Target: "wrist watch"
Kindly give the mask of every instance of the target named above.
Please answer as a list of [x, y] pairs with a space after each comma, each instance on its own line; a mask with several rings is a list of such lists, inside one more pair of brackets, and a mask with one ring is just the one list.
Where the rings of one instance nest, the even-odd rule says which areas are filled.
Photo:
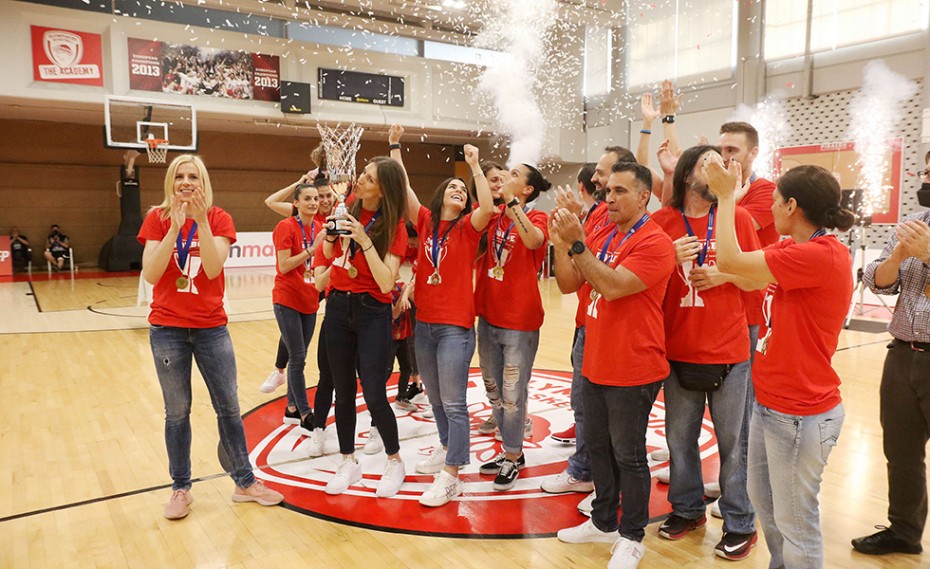
[[519, 198], [514, 197], [507, 203], [507, 207], [518, 207], [520, 204]]
[[571, 246], [568, 252], [568, 256], [571, 257], [575, 255], [581, 254], [585, 251], [586, 247], [583, 241], [575, 241]]

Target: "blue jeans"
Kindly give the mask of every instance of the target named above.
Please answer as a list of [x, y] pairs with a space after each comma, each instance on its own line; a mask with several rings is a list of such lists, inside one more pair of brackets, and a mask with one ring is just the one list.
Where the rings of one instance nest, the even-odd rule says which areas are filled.
[[312, 338], [316, 320], [316, 314], [305, 314], [280, 304], [274, 304], [273, 309], [276, 320], [288, 353], [287, 370], [287, 402], [289, 407], [295, 407], [302, 417], [312, 412], [308, 402], [304, 372], [306, 363], [307, 349]]
[[473, 329], [444, 324], [432, 324], [418, 321], [416, 325], [415, 341], [417, 362], [421, 378], [433, 411], [442, 447], [447, 447], [446, 465], [451, 466], [464, 466], [470, 463], [470, 422], [467, 406], [468, 369], [475, 350], [475, 333]]
[[611, 532], [618, 530], [617, 510], [621, 505], [622, 492], [622, 516], [619, 523], [619, 535], [634, 541], [642, 541], [649, 518], [649, 503], [652, 482], [646, 455], [646, 434], [650, 413], [663, 381], [638, 386], [622, 387], [596, 384], [585, 378], [584, 405], [586, 419], [584, 432], [590, 458], [596, 497], [593, 503], [592, 522], [600, 531]]
[[789, 569], [818, 569], [823, 567], [823, 546], [818, 499], [823, 471], [830, 453], [836, 444], [841, 431], [844, 418], [844, 408], [842, 403], [827, 412], [810, 416], [797, 416], [784, 414], [755, 403], [750, 429], [748, 479], [748, 490], [762, 527], [771, 556], [770, 567], [777, 568], [783, 566]]
[[582, 481], [592, 481], [590, 458], [585, 444], [584, 427], [584, 388], [586, 381], [582, 375], [582, 370], [585, 336], [585, 326], [576, 329], [575, 340], [572, 349], [572, 363], [573, 371], [570, 401], [573, 412], [576, 432], [575, 453], [569, 457], [566, 470], [574, 479]]
[[524, 331], [507, 329], [491, 325], [484, 318], [479, 318], [477, 328], [479, 361], [486, 390], [491, 403], [493, 416], [500, 429], [502, 441], [502, 447], [505, 452], [518, 454], [522, 452], [524, 435], [524, 421], [527, 411], [528, 387], [539, 342], [539, 331]]
[[216, 413], [220, 440], [232, 466], [231, 477], [240, 488], [247, 488], [255, 482], [249, 457], [237, 394], [237, 373], [233, 347], [226, 326], [201, 329], [192, 329], [151, 325], [150, 330], [150, 343], [165, 405], [165, 438], [169, 462], [169, 470], [174, 490], [191, 488], [191, 432], [190, 413], [192, 401], [191, 374], [193, 356], [208, 389], [213, 407]]
[[356, 395], [360, 381], [364, 399], [372, 418], [372, 423], [378, 430], [384, 443], [386, 454], [393, 455], [399, 451], [399, 441], [396, 418], [386, 397], [386, 385], [390, 374], [393, 355], [391, 331], [391, 305], [379, 301], [368, 294], [359, 294], [333, 290], [328, 297], [324, 324], [327, 355], [334, 387], [336, 425], [341, 455], [351, 455], [355, 452], [356, 408]]
[[673, 369], [665, 382], [666, 432], [670, 455], [670, 484], [668, 496], [675, 514], [688, 519], [696, 519], [704, 515], [705, 509], [700, 450], [698, 442], [701, 433], [706, 401], [710, 409], [720, 455], [720, 482], [721, 490], [720, 507], [724, 522], [724, 531], [747, 534], [755, 532], [755, 516], [747, 491], [746, 464], [742, 449], [742, 429], [750, 364], [748, 360], [734, 365], [719, 389], [711, 392], [690, 391], [682, 388]]

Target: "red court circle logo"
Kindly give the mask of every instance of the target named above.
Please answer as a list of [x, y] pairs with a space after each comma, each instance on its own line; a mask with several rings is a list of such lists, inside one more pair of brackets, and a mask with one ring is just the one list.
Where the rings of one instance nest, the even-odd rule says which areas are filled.
[[[282, 423], [287, 397], [281, 397], [255, 409], [243, 417], [250, 454], [258, 478], [285, 495], [285, 507], [331, 521], [386, 531], [454, 537], [508, 538], [553, 536], [561, 528], [579, 524], [585, 519], [576, 508], [586, 494], [547, 494], [540, 489], [541, 482], [562, 472], [575, 446], [556, 442], [548, 436], [569, 426], [573, 421], [570, 400], [571, 372], [534, 370], [529, 387], [528, 413], [533, 425], [532, 436], [523, 442], [527, 465], [514, 488], [504, 493], [493, 490], [493, 476], [479, 474], [478, 467], [501, 453], [501, 443], [491, 435], [478, 435], [477, 427], [492, 414], [479, 369], [470, 370], [468, 392], [471, 433], [470, 464], [460, 471], [465, 493], [444, 507], [431, 508], [420, 505], [417, 499], [433, 483], [433, 475], [421, 475], [413, 468], [439, 444], [435, 422], [422, 414], [430, 408], [424, 396], [414, 412], [396, 410], [402, 458], [407, 474], [402, 490], [393, 498], [375, 498], [375, 491], [386, 461], [384, 452], [369, 456], [361, 452], [370, 430], [370, 418], [360, 392], [357, 396], [356, 457], [362, 466], [363, 478], [342, 495], [330, 496], [323, 491], [341, 461], [332, 412], [328, 417], [323, 457], [308, 457], [309, 436], [299, 426]], [[716, 441], [711, 421], [705, 413], [699, 442], [706, 481], [715, 479], [719, 466]], [[647, 451], [664, 448], [664, 404], [661, 392], [652, 410], [647, 431]], [[668, 486], [653, 480], [649, 518], [656, 518], [672, 512], [667, 499]], [[388, 396], [391, 402], [396, 394], [396, 373], [388, 383]], [[669, 463], [649, 461], [653, 473]], [[312, 403], [314, 387], [308, 391]]]

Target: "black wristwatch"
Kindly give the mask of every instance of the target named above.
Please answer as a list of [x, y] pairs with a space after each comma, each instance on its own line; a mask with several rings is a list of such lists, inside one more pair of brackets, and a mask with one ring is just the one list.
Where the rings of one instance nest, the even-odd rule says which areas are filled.
[[514, 197], [507, 203], [507, 207], [517, 207], [521, 204], [518, 198]]
[[571, 257], [575, 255], [581, 254], [585, 251], [586, 247], [583, 241], [575, 241], [570, 248], [568, 252], [568, 256]]
[[675, 115], [673, 114], [671, 115], [666, 115], [662, 117], [661, 122], [663, 123], [670, 124], [675, 122]]

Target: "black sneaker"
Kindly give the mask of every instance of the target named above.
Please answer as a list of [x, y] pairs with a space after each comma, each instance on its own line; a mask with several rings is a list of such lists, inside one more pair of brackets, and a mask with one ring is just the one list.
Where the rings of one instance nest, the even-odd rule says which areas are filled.
[[883, 526], [876, 526], [880, 531], [871, 535], [853, 539], [851, 543], [854, 549], [859, 552], [870, 555], [882, 555], [892, 553], [921, 554], [923, 547], [919, 544], [912, 544], [908, 543], [893, 533], [891, 529]]
[[402, 398], [408, 401], [412, 401], [414, 397], [415, 397], [423, 391], [417, 383], [410, 384], [404, 397]]
[[314, 428], [314, 419], [312, 409], [304, 418], [300, 419], [300, 428], [304, 430], [309, 435], [313, 433]]
[[696, 519], [688, 519], [673, 513], [660, 527], [658, 534], [662, 537], [671, 540], [676, 540], [680, 539], [693, 530], [700, 528], [706, 524], [706, 516], [704, 515]]
[[512, 489], [515, 485], [519, 475], [519, 471], [521, 467], [525, 467], [525, 460], [521, 454], [521, 459], [517, 459], [519, 463], [522, 459], [522, 466], [518, 466], [517, 462], [505, 458], [502, 462], [500, 469], [494, 481], [493, 486], [494, 490], [499, 491], [506, 491]]
[[285, 409], [283, 422], [286, 424], [292, 424], [299, 425], [301, 421], [300, 414], [298, 410], [291, 411], [286, 407]]
[[719, 557], [735, 561], [744, 559], [749, 556], [752, 548], [757, 541], [758, 536], [756, 532], [745, 534], [740, 534], [732, 532], [724, 532], [722, 539], [715, 547], [715, 554]]
[[[489, 475], [495, 475], [499, 473], [503, 464], [506, 459], [506, 455], [502, 453], [492, 461], [481, 465], [478, 471], [482, 474]], [[520, 470], [524, 469], [526, 465], [525, 459], [525, 455], [521, 455], [519, 459], [516, 462], [517, 469]]]

